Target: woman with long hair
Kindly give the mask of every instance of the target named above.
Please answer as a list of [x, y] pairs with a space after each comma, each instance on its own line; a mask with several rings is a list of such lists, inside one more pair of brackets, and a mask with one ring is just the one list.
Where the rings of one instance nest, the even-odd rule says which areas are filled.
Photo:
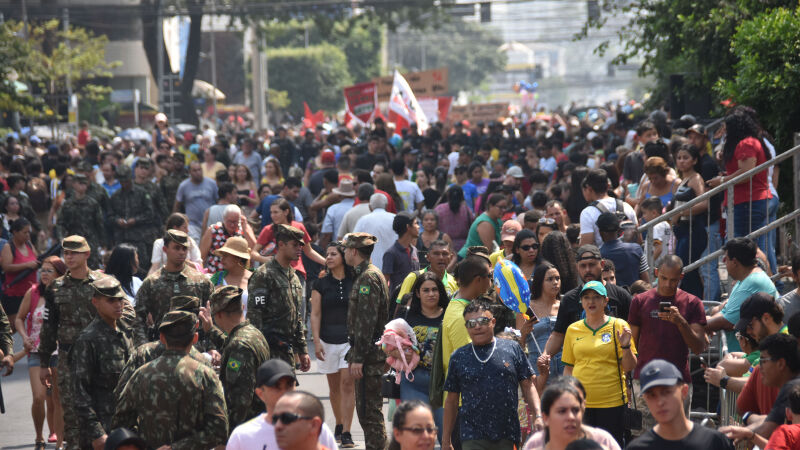
[[541, 259], [554, 265], [557, 269], [561, 277], [561, 294], [564, 294], [578, 286], [579, 282], [576, 262], [574, 252], [571, 248], [569, 241], [565, 233], [559, 231], [555, 231], [548, 234], [546, 238], [540, 243], [540, 255]]
[[216, 160], [217, 152], [216, 147], [210, 147], [203, 150], [202, 172], [204, 177], [216, 180], [217, 172], [221, 170], [226, 171], [227, 169], [224, 164]]
[[576, 224], [580, 223], [580, 216], [581, 212], [588, 204], [583, 195], [582, 183], [587, 174], [589, 169], [585, 167], [577, 167], [571, 174], [571, 181], [569, 195], [566, 201], [565, 207], [571, 223]]
[[583, 424], [583, 418], [586, 407], [586, 393], [581, 382], [572, 377], [564, 377], [557, 382], [548, 386], [544, 391], [541, 398], [541, 408], [545, 429], [537, 432], [530, 438], [524, 447], [524, 450], [565, 450], [570, 443], [582, 439], [588, 439], [596, 442], [606, 450], [620, 450], [620, 446], [608, 432], [602, 429]]
[[[708, 205], [709, 201], [705, 200], [682, 212], [671, 220], [673, 225], [673, 233], [676, 239], [675, 252], [681, 259], [685, 266], [701, 258], [707, 243], [707, 233], [705, 228]], [[698, 171], [701, 169], [700, 152], [698, 148], [684, 143], [678, 150], [676, 154], [676, 162], [679, 174], [683, 180], [676, 191], [671, 208], [676, 208], [705, 193], [705, 182]], [[703, 299], [704, 289], [699, 268], [684, 274], [680, 288]]]
[[466, 203], [463, 189], [457, 185], [451, 185], [445, 194], [446, 202], [437, 205], [434, 209], [439, 218], [439, 229], [451, 237], [453, 247], [452, 251], [456, 253], [461, 249], [466, 241], [471, 224], [475, 216]]
[[394, 414], [392, 424], [392, 437], [387, 450], [433, 450], [436, 443], [436, 435], [439, 430], [435, 423], [432, 411], [429, 405], [422, 401], [416, 400], [402, 403], [398, 406]]
[[[325, 265], [325, 259], [310, 246], [311, 238], [303, 223], [295, 221], [292, 205], [285, 198], [277, 198], [270, 206], [270, 214], [272, 219], [272, 223], [264, 227], [258, 236], [254, 251], [257, 255], [260, 262], [266, 262], [273, 256], [276, 246], [274, 234], [274, 227], [279, 224], [289, 225], [299, 230], [304, 233], [304, 241], [303, 252], [310, 259], [320, 265]], [[301, 282], [305, 284], [306, 272], [303, 262], [303, 258], [299, 258], [290, 265], [300, 274]]]
[[528, 229], [524, 229], [516, 234], [512, 248], [512, 261], [517, 264], [522, 271], [526, 280], [531, 280], [534, 270], [539, 258], [539, 245], [534, 232]]
[[52, 389], [49, 393], [39, 378], [40, 368], [38, 351], [40, 331], [43, 325], [45, 310], [45, 302], [42, 294], [53, 281], [64, 274], [67, 268], [64, 262], [58, 256], [50, 256], [43, 261], [39, 272], [40, 282], [28, 289], [25, 294], [14, 322], [24, 344], [24, 351], [28, 357], [28, 368], [33, 401], [31, 410], [36, 436], [36, 450], [45, 449], [45, 441], [43, 433], [43, 425], [46, 418], [50, 434], [47, 442], [56, 442], [56, 448], [60, 448], [63, 437], [63, 420], [57, 381], [57, 355], [53, 355], [50, 359], [50, 368], [52, 372]]
[[[164, 245], [163, 238], [157, 238], [153, 244], [153, 249], [151, 253], [151, 264], [148, 275], [153, 273], [162, 267], [166, 262], [166, 255], [163, 250]], [[167, 219], [165, 223], [166, 230], [174, 229], [182, 231], [188, 235], [189, 231], [189, 219], [184, 213], [173, 213]], [[202, 256], [196, 242], [189, 236], [189, 251], [187, 257], [187, 262], [195, 266], [195, 268], [202, 269]]]
[[256, 191], [256, 186], [251, 173], [247, 166], [243, 164], [233, 164], [234, 170], [234, 174], [232, 180], [236, 186], [237, 191], [238, 205], [242, 207], [251, 208], [257, 206]]
[[10, 224], [14, 221], [21, 217], [20, 212], [21, 206], [18, 198], [14, 195], [8, 195], [3, 202], [1, 211], [2, 213], [2, 235], [1, 237], [8, 240], [11, 236], [10, 229]]
[[155, 125], [152, 134], [151, 142], [158, 148], [164, 143], [168, 144], [170, 148], [175, 147], [176, 143], [175, 135], [173, 131], [169, 126], [167, 116], [163, 113], [159, 113], [155, 115]]
[[[40, 266], [35, 249], [31, 241], [31, 226], [29, 221], [22, 216], [10, 224], [11, 238], [0, 252], [0, 264], [5, 274], [3, 285], [3, 291], [0, 300], [10, 322], [12, 334], [15, 330], [15, 318], [24, 296], [36, 283], [36, 271]], [[17, 280], [18, 275], [23, 278]]]
[[264, 163], [264, 174], [261, 180], [261, 184], [267, 184], [270, 186], [282, 186], [285, 180], [280, 165], [277, 160], [273, 158], [268, 158]]
[[[523, 342], [528, 341], [529, 359], [535, 373], [539, 376], [537, 361], [544, 352], [546, 343], [554, 328], [560, 303], [561, 291], [561, 277], [557, 267], [545, 260], [536, 267], [530, 284], [531, 290], [530, 311], [539, 320], [533, 325], [532, 332], [523, 336]], [[561, 352], [554, 355], [549, 355], [550, 379], [560, 376], [563, 372], [563, 364], [561, 364]]]
[[326, 248], [325, 269], [324, 275], [314, 281], [311, 293], [311, 328], [317, 362], [317, 369], [326, 375], [329, 388], [331, 405], [335, 419], [335, 437], [340, 440], [342, 448], [353, 448], [354, 444], [350, 433], [355, 403], [354, 379], [350, 375], [345, 355], [350, 348], [347, 333], [347, 320], [349, 297], [355, 276], [352, 269], [345, 262], [343, 245], [339, 242], [333, 242]]
[[429, 263], [427, 256], [430, 247], [434, 241], [443, 240], [452, 247], [452, 240], [447, 234], [439, 229], [440, 220], [437, 213], [433, 210], [423, 210], [421, 217], [421, 224], [423, 229], [419, 234], [416, 246], [418, 251], [419, 263], [421, 268], [427, 267]]
[[657, 197], [661, 199], [662, 204], [666, 205], [671, 202], [676, 191], [681, 181], [678, 177], [673, 175], [670, 167], [667, 163], [665, 159], [659, 156], [651, 156], [645, 162], [644, 167], [645, 179], [641, 184], [636, 202], [636, 210], [638, 215], [639, 205], [646, 199], [652, 197]]
[[[391, 198], [397, 211], [401, 211], [405, 210], [405, 204], [402, 198], [397, 191], [394, 179], [390, 173], [380, 173], [375, 179], [375, 186], [376, 190], [380, 190], [386, 192]], [[387, 212], [391, 212], [387, 207]]]
[[112, 250], [105, 268], [105, 274], [112, 275], [120, 282], [122, 288], [131, 304], [135, 306], [135, 298], [139, 288], [143, 281], [136, 275], [139, 269], [139, 259], [136, 247], [125, 243], [116, 245]]

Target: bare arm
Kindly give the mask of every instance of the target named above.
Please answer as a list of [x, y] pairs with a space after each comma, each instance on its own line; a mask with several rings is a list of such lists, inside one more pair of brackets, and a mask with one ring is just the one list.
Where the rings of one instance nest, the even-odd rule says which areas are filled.
[[448, 392], [444, 407], [443, 430], [441, 446], [442, 450], [448, 450], [453, 448], [451, 442], [451, 436], [455, 425], [458, 409], [458, 402], [460, 397], [460, 393]]
[[539, 395], [536, 387], [533, 381], [536, 377], [535, 376], [519, 382], [526, 403], [530, 409], [535, 418], [534, 422], [538, 422], [535, 427], [540, 430], [541, 426], [541, 412]]
[[579, 245], [595, 244], [594, 236], [594, 233], [582, 233], [584, 234], [580, 234]]
[[477, 228], [478, 233], [483, 245], [488, 249], [492, 249], [495, 241], [496, 235], [495, 231], [494, 226], [487, 222], [481, 222]]
[[211, 232], [209, 228], [205, 228], [200, 242], [198, 246], [201, 253], [201, 256], [204, 261], [207, 258], [210, 251], [211, 245]]
[[176, 200], [173, 207], [173, 213], [181, 212], [183, 207], [183, 206], [180, 201], [178, 201]]
[[209, 210], [211, 209], [206, 209], [204, 212], [201, 228], [202, 230], [206, 230], [208, 226], [208, 222]]
[[325, 259], [318, 253], [312, 248], [310, 244], [308, 244], [303, 246], [303, 251], [306, 256], [313, 261], [321, 265], [325, 266]]
[[316, 358], [319, 360], [324, 361], [325, 356], [320, 338], [321, 318], [321, 293], [313, 289], [310, 300], [311, 306], [311, 330], [315, 348]]
[[734, 325], [722, 316], [721, 312], [716, 312], [713, 316], [707, 317], [707, 324], [705, 328], [706, 332], [712, 332], [720, 330], [733, 330]]
[[3, 271], [7, 273], [12, 272], [18, 272], [27, 269], [36, 269], [39, 263], [36, 260], [18, 264], [12, 263], [13, 257], [11, 252], [10, 245], [5, 245], [0, 253], [0, 266], [2, 266]]
[[[19, 308], [14, 321], [15, 326], [16, 330], [20, 335], [26, 345], [26, 350], [30, 350], [30, 348], [27, 348], [28, 344], [29, 338], [26, 331], [23, 320], [28, 314], [30, 310], [31, 290], [29, 289], [25, 294]], [[45, 301], [42, 297], [39, 301]]]
[[562, 373], [566, 376], [572, 376], [573, 372], [573, 367], [568, 365], [565, 365], [564, 372]]
[[545, 353], [549, 355], [554, 355], [561, 351], [563, 346], [565, 336], [564, 333], [553, 331], [547, 341], [545, 347]]

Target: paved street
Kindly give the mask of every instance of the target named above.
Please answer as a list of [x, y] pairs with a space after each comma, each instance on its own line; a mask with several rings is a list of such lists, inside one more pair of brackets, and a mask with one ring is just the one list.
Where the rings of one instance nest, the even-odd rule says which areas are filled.
[[[1, 380], [6, 409], [6, 414], [0, 415], [0, 449], [6, 450], [19, 449], [34, 449], [35, 434], [30, 411], [31, 394], [26, 359], [19, 361], [12, 375]], [[325, 376], [316, 371], [316, 361], [312, 359], [312, 368], [308, 373], [299, 375], [300, 389], [309, 391], [322, 399], [325, 405], [326, 422], [332, 430], [335, 425], [333, 414], [328, 397], [327, 382]], [[363, 432], [358, 423], [357, 417], [354, 417], [351, 433], [358, 448], [363, 449]], [[15, 335], [15, 350], [21, 349], [22, 345], [18, 335]], [[312, 341], [309, 341], [311, 354], [314, 354]], [[48, 449], [56, 448], [54, 444], [49, 444]], [[384, 403], [384, 413], [388, 408], [388, 404]], [[45, 437], [49, 434], [45, 423]]]

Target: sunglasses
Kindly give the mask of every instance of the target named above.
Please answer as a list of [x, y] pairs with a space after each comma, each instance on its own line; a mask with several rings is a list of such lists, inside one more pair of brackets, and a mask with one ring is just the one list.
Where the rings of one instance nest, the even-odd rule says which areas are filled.
[[537, 250], [540, 248], [539, 244], [532, 244], [530, 245], [523, 245], [519, 247], [521, 250], [526, 251], [532, 250]]
[[284, 413], [273, 415], [272, 420], [273, 425], [276, 425], [278, 421], [279, 421], [286, 425], [292, 424], [298, 420], [310, 420], [314, 418], [310, 416], [300, 416], [296, 414], [288, 412], [284, 412]]
[[436, 434], [439, 428], [435, 426], [433, 427], [426, 427], [402, 428], [403, 431], [407, 431], [417, 436], [424, 434], [422, 433], [431, 434]]
[[555, 220], [556, 219], [543, 217], [538, 220], [539, 225], [540, 224], [553, 225], [555, 224]]
[[470, 329], [480, 326], [485, 326], [489, 324], [491, 320], [490, 318], [484, 317], [478, 317], [480, 318], [470, 319], [466, 320], [465, 323], [467, 328]]

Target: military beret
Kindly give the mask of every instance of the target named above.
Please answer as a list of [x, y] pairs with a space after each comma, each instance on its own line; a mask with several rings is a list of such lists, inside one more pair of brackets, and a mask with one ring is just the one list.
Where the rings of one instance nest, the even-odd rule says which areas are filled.
[[200, 301], [198, 297], [192, 296], [181, 295], [179, 296], [174, 296], [170, 298], [170, 304], [169, 311], [183, 311], [195, 313], [199, 312], [200, 305]]
[[189, 247], [189, 239], [188, 235], [184, 232], [179, 230], [171, 229], [166, 233], [171, 241], [175, 242], [187, 248]]
[[279, 223], [275, 229], [275, 233], [276, 240], [284, 241], [284, 242], [293, 240], [300, 243], [304, 243], [304, 233], [300, 230], [292, 226], [280, 224]]
[[343, 244], [347, 248], [361, 248], [373, 245], [379, 240], [374, 236], [368, 233], [360, 232], [355, 232], [353, 233], [349, 233], [344, 237]]
[[62, 240], [62, 249], [77, 252], [89, 252], [91, 249], [88, 243], [84, 237], [77, 235], [72, 235], [67, 237]]
[[125, 164], [121, 164], [116, 167], [116, 177], [120, 180], [126, 180], [130, 179], [132, 175], [131, 168]]
[[152, 167], [152, 162], [153, 161], [148, 158], [141, 158], [136, 161], [136, 167], [140, 167], [148, 169]]
[[126, 295], [121, 286], [120, 282], [115, 277], [108, 275], [110, 276], [104, 276], [90, 283], [94, 291], [94, 295], [98, 295], [111, 298], [125, 298]]
[[185, 311], [173, 311], [164, 315], [163, 319], [158, 328], [160, 333], [171, 335], [184, 335], [195, 331], [197, 323], [197, 316], [193, 313]]
[[215, 289], [210, 298], [211, 310], [211, 314], [214, 315], [228, 307], [232, 302], [241, 302], [241, 298], [243, 291], [242, 289], [236, 286], [226, 285], [228, 286], [221, 286]]
[[83, 183], [88, 183], [89, 181], [88, 177], [83, 173], [79, 172], [72, 176], [76, 182]]

